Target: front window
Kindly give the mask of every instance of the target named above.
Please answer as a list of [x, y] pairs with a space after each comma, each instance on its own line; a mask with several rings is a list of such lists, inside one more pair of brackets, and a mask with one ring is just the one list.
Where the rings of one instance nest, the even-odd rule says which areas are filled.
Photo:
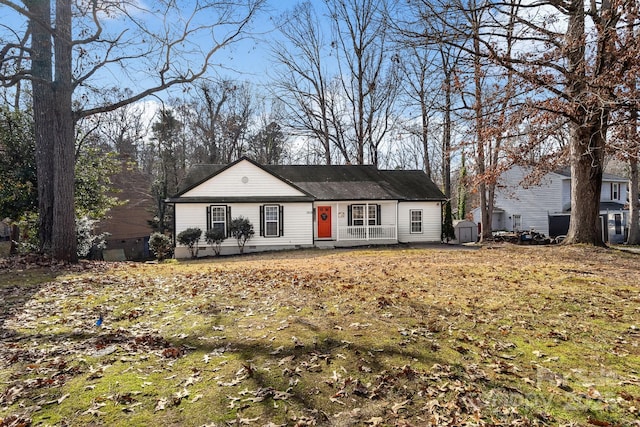
[[226, 235], [226, 217], [227, 217], [226, 213], [227, 211], [226, 206], [211, 206], [211, 229], [218, 230], [224, 235]]
[[371, 204], [367, 205], [351, 205], [350, 209], [351, 209], [350, 225], [355, 226], [362, 226], [367, 225], [374, 226], [379, 224], [379, 212], [377, 204]]
[[270, 206], [268, 205], [264, 207], [265, 237], [279, 237], [279, 206]]
[[411, 229], [411, 233], [422, 233], [422, 210], [411, 210], [410, 213]]
[[377, 205], [368, 205], [368, 225], [376, 225], [377, 223]]
[[620, 184], [618, 183], [612, 183], [611, 186], [611, 199], [614, 200], [619, 200], [620, 198]]
[[353, 205], [352, 208], [352, 225], [355, 226], [363, 226], [364, 224], [364, 215], [365, 209], [364, 211], [365, 206], [363, 205]]

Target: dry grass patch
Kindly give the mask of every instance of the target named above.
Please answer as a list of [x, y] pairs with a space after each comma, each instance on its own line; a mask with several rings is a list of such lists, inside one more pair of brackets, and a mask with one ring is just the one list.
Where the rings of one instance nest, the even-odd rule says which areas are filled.
[[360, 425], [637, 425], [640, 403], [640, 276], [638, 255], [583, 247], [502, 247], [476, 250], [394, 249], [289, 252], [156, 265], [116, 264], [104, 271], [72, 272], [33, 287], [20, 298], [15, 296], [20, 285], [0, 286], [3, 299], [12, 296], [0, 319], [0, 424], [99, 425], [228, 425], [337, 426]]

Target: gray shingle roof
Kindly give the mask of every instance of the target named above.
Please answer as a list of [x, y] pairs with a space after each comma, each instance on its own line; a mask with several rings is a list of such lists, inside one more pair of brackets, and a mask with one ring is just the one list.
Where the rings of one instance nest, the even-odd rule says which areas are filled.
[[[272, 174], [302, 190], [317, 200], [403, 200], [407, 201], [444, 200], [443, 194], [424, 172], [415, 170], [378, 170], [375, 166], [365, 165], [333, 165], [329, 166], [309, 165], [260, 165], [250, 160], [246, 159]], [[190, 171], [181, 186], [181, 191], [170, 201], [175, 201], [176, 197], [235, 164], [229, 165], [196, 165]]]
[[[603, 181], [623, 182], [627, 182], [629, 179], [619, 175], [604, 172], [602, 177]], [[567, 178], [571, 178], [571, 171], [570, 167], [564, 167], [554, 171], [554, 172]]]

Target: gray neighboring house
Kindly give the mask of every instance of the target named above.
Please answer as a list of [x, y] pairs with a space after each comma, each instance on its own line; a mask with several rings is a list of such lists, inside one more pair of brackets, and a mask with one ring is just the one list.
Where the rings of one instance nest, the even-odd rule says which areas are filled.
[[[492, 221], [492, 231], [524, 231], [532, 229], [551, 237], [567, 234], [571, 208], [571, 178], [570, 169], [566, 168], [548, 173], [535, 185], [526, 183], [527, 177], [532, 171], [531, 167], [513, 166], [499, 176], [496, 190], [494, 215]], [[600, 214], [603, 226], [603, 241], [613, 243], [622, 243], [625, 239], [629, 215], [628, 206], [628, 179], [620, 176], [604, 173], [602, 183], [600, 205]], [[475, 224], [480, 224], [480, 209], [476, 207], [472, 212]]]
[[[255, 234], [245, 247], [245, 252], [312, 247], [332, 247], [420, 242], [439, 242], [441, 238], [441, 204], [445, 196], [423, 171], [379, 170], [373, 166], [356, 166], [262, 165], [244, 157], [228, 165], [197, 165], [192, 168], [178, 193], [166, 201], [175, 206], [174, 227], [175, 235], [188, 228], [199, 227], [203, 232], [199, 247], [199, 256], [214, 255], [213, 249], [204, 241], [204, 232], [212, 228], [218, 228], [228, 235], [230, 219], [242, 216], [248, 218], [254, 226]], [[227, 238], [222, 245], [222, 254], [238, 253], [238, 248], [234, 238]], [[190, 256], [187, 248], [177, 244], [175, 254], [178, 259]]]

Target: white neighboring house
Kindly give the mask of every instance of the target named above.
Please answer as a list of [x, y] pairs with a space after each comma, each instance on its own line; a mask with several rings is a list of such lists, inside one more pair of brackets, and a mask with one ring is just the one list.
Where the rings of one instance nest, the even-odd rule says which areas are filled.
[[[492, 231], [526, 231], [531, 229], [551, 237], [564, 235], [568, 232], [571, 207], [571, 174], [568, 168], [546, 174], [537, 184], [526, 184], [526, 179], [533, 169], [520, 166], [513, 166], [499, 176], [495, 196], [495, 206], [492, 224]], [[620, 176], [604, 173], [602, 183], [600, 205], [600, 213], [603, 224], [603, 241], [613, 243], [624, 243], [628, 217], [628, 179]], [[480, 209], [476, 207], [472, 212], [475, 224], [480, 224]]]
[[[174, 205], [174, 236], [188, 228], [199, 228], [204, 232], [199, 245], [199, 256], [214, 255], [213, 249], [204, 241], [205, 231], [216, 226], [229, 235], [229, 224], [232, 218], [242, 216], [249, 219], [254, 227], [255, 235], [246, 243], [245, 252], [310, 247], [328, 247], [421, 242], [439, 242], [441, 238], [441, 204], [445, 196], [423, 171], [379, 170], [373, 166], [315, 166], [261, 165], [245, 157], [227, 165], [196, 165], [188, 174], [181, 190], [166, 202]], [[236, 239], [229, 237], [223, 242], [221, 254], [238, 253]], [[188, 248], [177, 244], [175, 250], [176, 259], [190, 257]]]

